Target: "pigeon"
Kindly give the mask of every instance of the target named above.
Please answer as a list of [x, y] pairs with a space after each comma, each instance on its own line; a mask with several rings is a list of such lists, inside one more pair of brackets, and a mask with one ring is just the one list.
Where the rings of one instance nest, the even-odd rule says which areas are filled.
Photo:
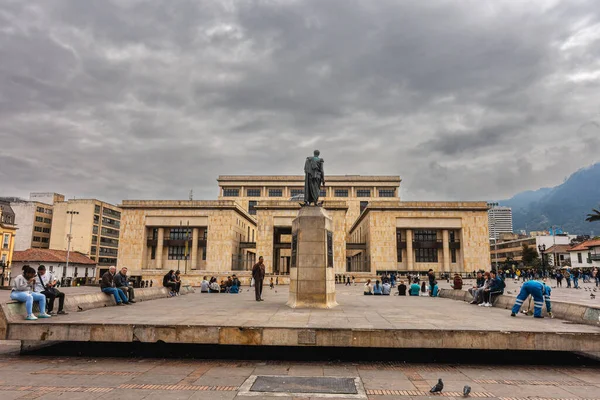
[[467, 385], [465, 385], [463, 389], [463, 397], [468, 397], [471, 391], [471, 387]]
[[440, 377], [437, 384], [431, 388], [430, 392], [433, 393], [442, 392], [444, 385], [441, 378]]
[[595, 299], [595, 295], [592, 293], [591, 292], [590, 297], [591, 299]]

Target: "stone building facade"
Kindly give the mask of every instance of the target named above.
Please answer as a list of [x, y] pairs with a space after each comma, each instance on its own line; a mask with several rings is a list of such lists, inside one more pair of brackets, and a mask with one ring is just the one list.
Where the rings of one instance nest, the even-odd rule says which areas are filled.
[[[290, 267], [292, 221], [298, 214], [304, 187], [304, 176], [236, 176], [219, 176], [219, 200], [183, 201], [126, 200], [120, 205], [122, 212], [118, 267], [127, 266], [132, 275], [159, 283], [166, 272], [179, 269], [190, 283], [198, 284], [204, 275], [223, 277], [236, 273], [243, 282], [249, 281], [251, 267], [260, 255], [264, 256], [267, 273], [277, 275], [280, 283], [286, 283]], [[399, 196], [400, 178], [396, 176], [356, 176], [328, 176], [323, 191], [323, 206], [333, 221], [334, 270], [338, 275], [351, 273], [359, 278], [371, 277], [383, 271], [425, 271], [430, 268], [440, 272], [462, 272], [490, 266], [487, 202], [401, 202]]]

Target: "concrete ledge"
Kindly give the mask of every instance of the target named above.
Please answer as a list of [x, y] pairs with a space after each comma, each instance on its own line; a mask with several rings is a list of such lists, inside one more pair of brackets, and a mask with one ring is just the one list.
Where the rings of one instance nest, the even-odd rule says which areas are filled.
[[[92, 309], [112, 306], [116, 305], [113, 295], [104, 294], [99, 288], [97, 293], [66, 295], [64, 307], [65, 311], [70, 312], [86, 311]], [[5, 337], [6, 324], [18, 321], [22, 321], [26, 313], [25, 304], [17, 301], [11, 301], [0, 305], [0, 338]], [[169, 290], [164, 287], [153, 287], [151, 288], [141, 288], [135, 289], [135, 298], [136, 302], [145, 301], [169, 297]], [[194, 293], [194, 289], [190, 286], [182, 286], [180, 290], [180, 295], [184, 295], [190, 293]], [[40, 312], [37, 303], [34, 302], [34, 313]], [[55, 310], [58, 306], [58, 300], [55, 300]]]
[[[561, 319], [572, 322], [596, 326], [600, 326], [600, 308], [558, 301], [552, 301], [552, 312], [555, 318]], [[444, 289], [440, 289], [439, 297], [471, 302], [472, 296], [466, 291], [462, 290]], [[494, 303], [494, 307], [498, 308], [511, 309], [515, 303], [516, 297], [504, 295], [499, 295]], [[548, 316], [544, 306], [543, 311], [543, 315]], [[523, 307], [527, 307], [528, 301], [526, 301]]]

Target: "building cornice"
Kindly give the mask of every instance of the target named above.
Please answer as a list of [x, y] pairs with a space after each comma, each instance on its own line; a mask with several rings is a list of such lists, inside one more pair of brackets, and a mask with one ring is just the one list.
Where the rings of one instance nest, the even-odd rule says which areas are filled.
[[[271, 200], [258, 201], [258, 203], [254, 206], [256, 209], [267, 210], [299, 210], [301, 207], [300, 201]], [[323, 208], [330, 210], [347, 210], [349, 205], [344, 201], [323, 201]]]
[[124, 210], [129, 209], [194, 209], [217, 210], [233, 210], [254, 224], [256, 224], [256, 219], [245, 210], [241, 208], [239, 204], [232, 200], [123, 200], [119, 207]]
[[[217, 178], [218, 183], [257, 182], [294, 182], [303, 183], [305, 178], [303, 175], [222, 175]], [[326, 181], [329, 182], [368, 183], [375, 182], [400, 183], [401, 179], [400, 176], [391, 176], [359, 175], [326, 175]]]

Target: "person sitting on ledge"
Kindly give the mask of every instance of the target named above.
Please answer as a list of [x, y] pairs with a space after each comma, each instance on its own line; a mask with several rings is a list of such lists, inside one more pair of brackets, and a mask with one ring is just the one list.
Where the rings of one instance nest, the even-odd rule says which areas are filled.
[[432, 284], [432, 286], [430, 290], [431, 296], [432, 297], [438, 297], [439, 293], [439, 288], [437, 280], [434, 280]]
[[174, 296], [176, 295], [177, 285], [176, 279], [174, 274], [175, 270], [170, 270], [168, 273], [163, 276], [163, 287], [165, 287], [169, 288], [170, 292], [169, 293], [170, 296]]
[[231, 285], [228, 289], [228, 293], [233, 294], [238, 294], [239, 292], [239, 287], [237, 279], [236, 280], [232, 280], [232, 284]]
[[114, 297], [117, 305], [129, 304], [128, 300], [123, 291], [115, 287], [114, 277], [116, 270], [116, 266], [110, 266], [108, 272], [104, 273], [101, 279], [101, 283], [100, 287], [102, 292], [111, 295], [111, 293]]
[[400, 281], [400, 283], [398, 286], [398, 295], [401, 296], [406, 296], [407, 288], [407, 287], [404, 283], [404, 281]]
[[175, 292], [178, 297], [180, 294], [180, 290], [182, 282], [181, 279], [181, 273], [178, 269], [175, 273], [175, 278], [176, 288]]
[[461, 277], [458, 273], [454, 275], [453, 281], [452, 288], [456, 290], [461, 290], [463, 282]]
[[425, 281], [424, 280], [421, 284], [421, 293], [423, 293], [423, 296], [427, 291], [427, 286]]
[[419, 295], [421, 288], [419, 284], [418, 285], [418, 280], [416, 277], [413, 281], [413, 282], [410, 287], [409, 294], [411, 296], [419, 296]]
[[46, 297], [47, 311], [48, 315], [56, 315], [53, 311], [54, 302], [57, 297], [59, 300], [58, 315], [67, 315], [64, 309], [65, 294], [59, 291], [55, 286], [57, 282], [56, 278], [51, 273], [46, 271], [46, 267], [43, 265], [39, 265], [37, 275], [35, 282], [34, 291], [42, 294]]
[[484, 289], [483, 294], [483, 303], [478, 306], [492, 307], [492, 297], [495, 295], [499, 295], [503, 293], [505, 285], [504, 281], [499, 277], [497, 275], [496, 271], [492, 270], [490, 273], [490, 283], [488, 287]]
[[383, 295], [387, 295], [389, 296], [391, 292], [391, 285], [389, 281], [389, 280], [385, 282], [382, 287], [382, 293]]
[[128, 303], [135, 303], [134, 296], [135, 298], [134, 292], [134, 288], [131, 286], [127, 277], [127, 267], [123, 267], [114, 277], [115, 287], [121, 290], [128, 295]]
[[209, 293], [220, 293], [220, 287], [217, 281], [216, 277], [212, 277], [209, 286]]
[[373, 295], [382, 295], [382, 290], [383, 290], [379, 280], [376, 280], [376, 283], [373, 288]]
[[[43, 294], [34, 292], [33, 289], [34, 282], [36, 278], [36, 271], [28, 265], [24, 265], [22, 269], [22, 274], [17, 276], [13, 281], [10, 298], [19, 302], [25, 303], [26, 313], [25, 320], [37, 320], [38, 318], [50, 318], [51, 316], [46, 313], [46, 298]], [[34, 301], [38, 302], [40, 312], [37, 318], [33, 313], [33, 303]]]
[[209, 293], [209, 283], [207, 279], [207, 276], [204, 276], [202, 281], [201, 284], [201, 293]]
[[232, 277], [232, 285], [234, 285], [238, 286], [238, 290], [241, 286], [241, 283], [236, 274], [233, 274]]
[[373, 295], [372, 287], [370, 278], [368, 279], [364, 286], [364, 295]]
[[482, 271], [477, 271], [476, 276], [476, 282], [474, 286], [468, 289], [469, 294], [471, 294], [473, 298], [472, 302], [469, 304], [478, 304], [479, 302], [478, 296], [479, 294], [478, 289], [482, 288], [485, 282], [485, 278], [483, 276]]

